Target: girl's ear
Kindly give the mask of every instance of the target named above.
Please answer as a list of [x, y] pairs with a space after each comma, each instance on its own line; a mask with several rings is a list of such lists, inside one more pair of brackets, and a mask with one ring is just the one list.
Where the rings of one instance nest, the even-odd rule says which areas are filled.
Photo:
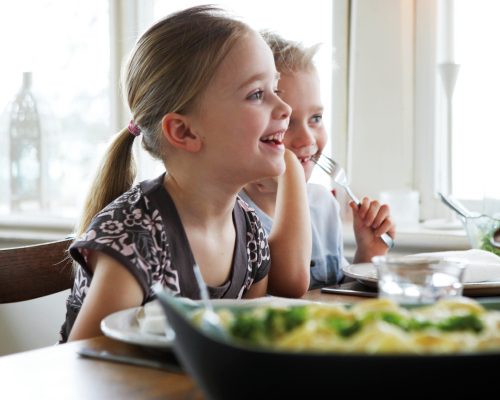
[[189, 152], [197, 152], [201, 149], [202, 143], [201, 139], [198, 134], [195, 133], [191, 130], [188, 119], [183, 115], [176, 113], [167, 113], [162, 119], [162, 127], [163, 135], [171, 145], [177, 148], [185, 150]]

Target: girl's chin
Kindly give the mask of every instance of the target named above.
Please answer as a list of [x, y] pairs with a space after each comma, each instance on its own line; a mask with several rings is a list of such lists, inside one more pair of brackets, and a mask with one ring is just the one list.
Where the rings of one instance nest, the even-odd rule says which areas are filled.
[[271, 160], [269, 160], [270, 162], [269, 174], [268, 178], [271, 177], [275, 177], [280, 175], [284, 173], [286, 168], [286, 166], [283, 155], [284, 151], [281, 155], [276, 157]]
[[269, 178], [264, 180], [263, 180], [256, 184], [256, 188], [259, 192], [264, 193], [275, 193], [277, 190], [277, 178]]

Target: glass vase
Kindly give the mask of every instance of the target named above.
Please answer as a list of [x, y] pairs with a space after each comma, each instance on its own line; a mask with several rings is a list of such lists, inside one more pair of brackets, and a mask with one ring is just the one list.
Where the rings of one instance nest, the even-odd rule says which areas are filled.
[[24, 72], [21, 88], [10, 106], [8, 130], [9, 141], [10, 199], [10, 207], [12, 211], [25, 211], [42, 209], [42, 139], [41, 122], [36, 99], [32, 92], [32, 72]]

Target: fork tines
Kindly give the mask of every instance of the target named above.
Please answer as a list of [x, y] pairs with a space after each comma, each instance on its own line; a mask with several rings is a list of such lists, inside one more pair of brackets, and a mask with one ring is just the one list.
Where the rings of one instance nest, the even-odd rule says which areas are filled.
[[329, 175], [332, 175], [335, 169], [337, 164], [334, 160], [327, 156], [323, 154], [318, 155], [320, 156], [315, 156], [310, 159], [320, 168], [326, 173]]

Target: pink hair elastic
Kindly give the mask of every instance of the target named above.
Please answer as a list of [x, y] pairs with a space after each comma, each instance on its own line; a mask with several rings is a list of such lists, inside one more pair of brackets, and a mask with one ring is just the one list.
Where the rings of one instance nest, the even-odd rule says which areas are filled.
[[131, 120], [128, 125], [128, 130], [131, 134], [135, 136], [139, 136], [141, 132], [141, 130], [139, 126], [132, 120]]

